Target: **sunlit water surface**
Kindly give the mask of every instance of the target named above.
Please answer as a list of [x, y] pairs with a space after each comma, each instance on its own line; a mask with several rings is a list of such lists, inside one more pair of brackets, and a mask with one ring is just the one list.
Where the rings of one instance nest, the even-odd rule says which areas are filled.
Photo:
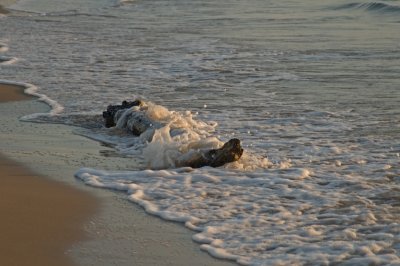
[[[400, 1], [361, 2], [343, 1], [265, 1], [261, 0], [239, 1], [126, 1], [121, 3], [88, 0], [77, 3], [39, 0], [22, 2], [14, 8], [32, 12], [0, 19], [0, 79], [31, 83], [38, 87], [37, 93], [47, 96], [54, 108], [52, 115], [32, 115], [25, 118], [29, 120], [73, 124], [83, 127], [79, 133], [113, 145], [122, 156], [143, 157], [143, 147], [132, 136], [114, 136], [112, 131], [101, 128], [100, 114], [109, 104], [140, 97], [210, 126], [206, 135], [218, 137], [223, 142], [233, 137], [241, 139], [247, 154], [240, 162], [221, 168], [146, 170], [146, 164], [138, 165], [136, 171], [106, 172], [99, 169], [77, 169], [77, 177], [90, 185], [124, 191], [132, 201], [142, 205], [149, 212], [165, 219], [181, 221], [196, 232], [192, 238], [213, 256], [235, 260], [243, 265], [334, 264], [367, 265], [400, 264], [400, 81]], [[151, 152], [162, 153], [170, 140], [161, 140]]]

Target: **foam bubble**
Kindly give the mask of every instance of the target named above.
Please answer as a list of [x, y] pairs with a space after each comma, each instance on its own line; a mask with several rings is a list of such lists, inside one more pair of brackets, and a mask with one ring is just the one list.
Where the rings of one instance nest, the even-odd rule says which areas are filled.
[[[6, 57], [0, 56], [0, 65], [12, 65], [16, 63], [19, 59], [15, 57]], [[1, 46], [0, 49], [1, 51]]]
[[8, 51], [9, 49], [9, 48], [6, 44], [2, 43], [0, 43], [0, 52], [3, 52], [1, 53]]
[[[266, 170], [254, 171], [250, 172], [206, 167], [198, 169], [184, 168], [165, 170], [152, 170], [117, 172], [110, 172], [84, 168], [77, 172], [76, 176], [88, 185], [124, 191], [130, 200], [140, 205], [149, 213], [165, 219], [181, 222], [194, 231], [193, 240], [201, 244], [201, 248], [217, 258], [233, 260], [243, 265], [308, 264], [317, 261], [344, 263], [362, 261], [367, 263], [390, 264], [400, 263], [400, 257], [392, 252], [398, 248], [398, 233], [400, 227], [395, 205], [387, 205], [384, 209], [373, 202], [375, 195], [388, 189], [385, 184], [377, 183], [366, 190], [354, 189], [359, 183], [366, 184], [366, 180], [355, 177], [331, 175], [321, 176], [305, 168], [297, 168], [281, 169], [277, 164]], [[331, 185], [325, 184], [324, 179]]]
[[[214, 135], [215, 130], [218, 124], [212, 121], [205, 122], [197, 119], [193, 113], [189, 111], [178, 112], [169, 110], [165, 107], [151, 102], [143, 102], [142, 106], [128, 109], [121, 114], [116, 122], [116, 128], [104, 129], [82, 130], [78, 133], [114, 146], [123, 154], [138, 155], [146, 168], [154, 169], [175, 168], [183, 165], [195, 155], [203, 151], [220, 148], [224, 143]], [[242, 170], [246, 171], [269, 167], [273, 164], [266, 158], [252, 154], [250, 150], [246, 150], [239, 161], [227, 164], [225, 167], [229, 169]], [[139, 137], [131, 135], [133, 134], [124, 128], [129, 124], [129, 117], [133, 114], [138, 114], [142, 115], [147, 119], [151, 119], [151, 125]]]

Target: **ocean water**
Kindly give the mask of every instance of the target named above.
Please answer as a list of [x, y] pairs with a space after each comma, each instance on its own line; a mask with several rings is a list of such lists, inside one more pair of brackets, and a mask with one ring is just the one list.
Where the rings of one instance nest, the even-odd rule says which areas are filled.
[[[0, 18], [0, 79], [26, 84], [29, 93], [34, 93], [53, 107], [49, 114], [30, 114], [21, 119], [39, 122], [72, 124], [80, 127], [77, 133], [114, 147], [118, 156], [141, 158], [141, 163], [123, 171], [83, 168], [77, 170], [76, 177], [88, 185], [124, 193], [134, 203], [141, 205], [147, 212], [168, 220], [178, 221], [193, 230], [193, 240], [213, 256], [233, 260], [242, 265], [328, 265], [400, 265], [400, 9], [400, 1], [292, 1], [288, 0], [168, 1], [67, 1], [29, 0], [20, 2], [11, 8], [27, 12]], [[101, 113], [108, 105], [139, 98], [151, 104], [154, 119], [164, 122], [166, 126], [157, 131], [152, 140], [134, 137], [122, 131], [102, 127]], [[246, 154], [240, 161], [218, 168], [174, 168], [174, 161], [194, 149], [216, 147], [233, 137], [241, 139]], [[173, 137], [168, 134], [171, 128], [180, 128], [184, 133]]]

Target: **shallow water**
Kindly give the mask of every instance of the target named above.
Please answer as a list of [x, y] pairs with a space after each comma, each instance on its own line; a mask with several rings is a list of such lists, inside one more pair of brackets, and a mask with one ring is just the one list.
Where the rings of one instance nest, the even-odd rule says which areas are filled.
[[[79, 4], [38, 1], [21, 1], [15, 8], [34, 12], [0, 19], [1, 79], [32, 83], [39, 87], [38, 92], [53, 100], [55, 116], [37, 115], [25, 117], [36, 121], [69, 123], [86, 127], [78, 133], [112, 144], [124, 156], [143, 157], [142, 148], [133, 137], [117, 135], [100, 127], [99, 115], [109, 103], [140, 97], [210, 126], [201, 139], [216, 136], [222, 143], [233, 137], [241, 139], [247, 154], [240, 162], [222, 168], [146, 170], [146, 157], [137, 172], [104, 172], [97, 169], [80, 169], [76, 175], [90, 185], [126, 191], [132, 201], [142, 205], [149, 212], [167, 219], [182, 221], [189, 227], [199, 232], [192, 237], [212, 255], [235, 260], [244, 265], [299, 264], [315, 263], [374, 264], [400, 263], [400, 169], [400, 109], [399, 104], [400, 44], [398, 34], [400, 1], [362, 2], [340, 1], [245, 1], [136, 1], [130, 2], [84, 1]], [[166, 151], [164, 138], [156, 151]]]

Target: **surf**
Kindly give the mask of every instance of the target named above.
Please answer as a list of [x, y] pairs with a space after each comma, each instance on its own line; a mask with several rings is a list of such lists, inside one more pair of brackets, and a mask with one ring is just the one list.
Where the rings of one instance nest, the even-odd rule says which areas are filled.
[[370, 12], [377, 13], [392, 14], [396, 14], [400, 13], [400, 6], [385, 3], [381, 2], [368, 2], [364, 3], [351, 3], [338, 6], [333, 9], [340, 10], [352, 10], [350, 9], [357, 10], [367, 11]]

